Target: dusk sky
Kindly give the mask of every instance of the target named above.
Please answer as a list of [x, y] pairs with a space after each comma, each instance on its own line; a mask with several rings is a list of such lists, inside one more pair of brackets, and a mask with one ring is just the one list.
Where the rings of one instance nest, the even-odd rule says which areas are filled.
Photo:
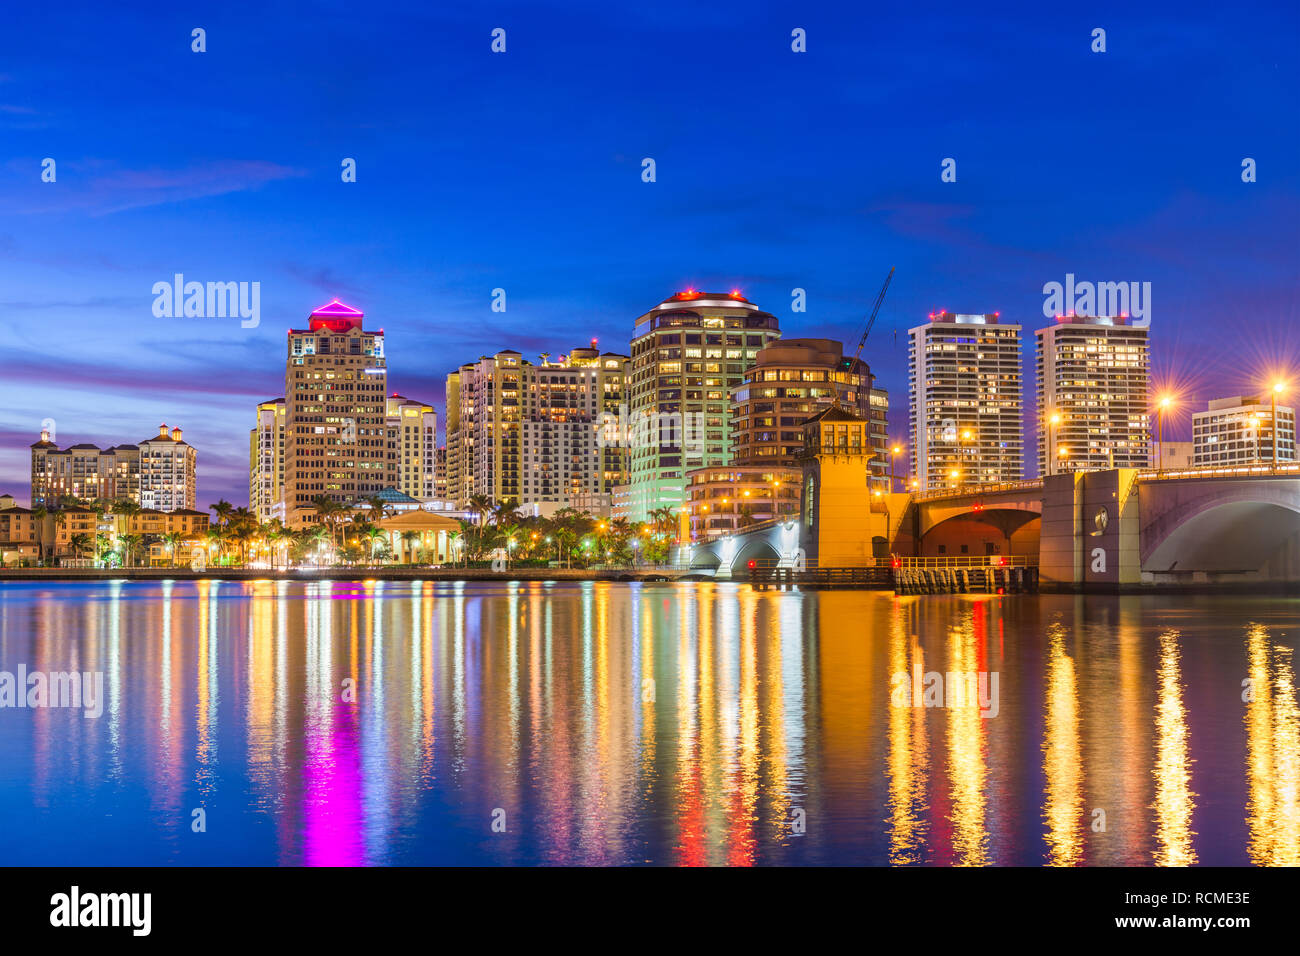
[[[685, 287], [741, 291], [780, 319], [784, 335], [839, 337], [851, 350], [886, 272], [898, 268], [864, 356], [891, 395], [891, 434], [907, 437], [906, 331], [933, 310], [993, 312], [1024, 325], [1026, 397], [1033, 398], [1032, 330], [1045, 324], [1043, 284], [1066, 279], [1150, 282], [1154, 379], [1180, 389], [1181, 407], [1165, 437], [1190, 437], [1190, 412], [1212, 397], [1249, 393], [1280, 370], [1290, 373], [1300, 399], [1300, 259], [1299, 6], [1169, 4], [1153, 13], [1125, 4], [903, 7], [902, 15], [873, 4], [630, 4], [578, 1], [554, 8], [501, 2], [476, 11], [423, 2], [290, 4], [8, 4], [0, 37], [0, 492], [29, 499], [29, 445], [52, 417], [60, 444], [137, 442], [172, 424], [198, 449], [200, 509], [222, 498], [247, 504], [248, 438], [256, 402], [283, 394], [285, 330], [336, 296], [386, 331], [392, 390], [442, 406], [447, 372], [502, 348], [557, 354], [590, 341], [626, 354], [634, 318]], [[261, 326], [245, 330], [237, 318], [155, 318], [151, 288], [179, 272], [189, 280], [261, 283]], [[357, 159], [357, 183], [340, 181], [343, 158]], [[807, 313], [791, 312], [792, 289], [807, 289]], [[507, 30], [507, 52], [491, 53], [491, 30]], [[792, 29], [807, 30], [807, 53], [791, 52]], [[191, 52], [193, 28], [206, 29], [207, 53]], [[655, 159], [657, 182], [641, 182], [642, 158]], [[941, 182], [941, 161], [955, 158], [957, 182]], [[507, 290], [507, 312], [490, 311], [495, 287]], [[57, 181], [41, 182], [43, 158], [57, 161]], [[1258, 182], [1242, 183], [1245, 157], [1256, 160]], [[1106, 53], [1091, 52], [1096, 27], [1106, 29]]]

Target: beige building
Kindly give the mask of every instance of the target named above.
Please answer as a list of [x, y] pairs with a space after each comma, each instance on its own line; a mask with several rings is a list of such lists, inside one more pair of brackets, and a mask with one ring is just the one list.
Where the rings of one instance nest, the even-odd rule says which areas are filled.
[[250, 432], [249, 506], [259, 522], [267, 522], [274, 518], [284, 519], [283, 504], [285, 429], [285, 399], [279, 398], [260, 403], [257, 407], [256, 425]]
[[[1268, 394], [1260, 396], [1238, 396], [1210, 401], [1206, 410], [1193, 413], [1193, 464], [1197, 467], [1228, 467], [1272, 462], [1275, 430], [1273, 426], [1274, 407]], [[1292, 462], [1296, 460], [1296, 420], [1294, 408], [1277, 404], [1276, 457], [1277, 462]]]
[[952, 489], [1022, 480], [1024, 465], [1022, 373], [1021, 368], [1021, 326], [1001, 321], [999, 313], [973, 314], [932, 313], [927, 323], [909, 330], [911, 473], [922, 491]]
[[284, 495], [285, 523], [295, 529], [318, 521], [312, 501], [322, 495], [343, 505], [372, 496], [396, 482], [389, 456], [386, 416], [387, 374], [383, 332], [363, 329], [363, 313], [335, 300], [310, 314], [308, 329], [290, 329], [287, 339], [285, 406]]
[[433, 406], [394, 394], [387, 399], [386, 412], [390, 465], [394, 473], [394, 488], [413, 498], [422, 499], [437, 498], [437, 414]]
[[1148, 329], [1126, 316], [1102, 317], [1059, 315], [1054, 325], [1037, 331], [1038, 466], [1041, 474], [1147, 467], [1151, 456], [1151, 411], [1149, 391]]
[[142, 506], [167, 511], [194, 507], [196, 500], [196, 450], [182, 439], [181, 428], [170, 429], [163, 423], [158, 434], [136, 445], [124, 444], [102, 450], [93, 444], [79, 444], [61, 450], [44, 430], [40, 440], [31, 446], [31, 499], [33, 507], [55, 508], [71, 499], [94, 501], [130, 500]]
[[780, 337], [779, 321], [737, 293], [705, 293], [689, 290], [669, 297], [636, 320], [632, 342], [630, 398], [626, 415], [630, 469], [631, 518], [642, 521], [659, 507], [681, 508], [686, 499], [687, 474], [691, 469], [731, 464], [731, 391], [744, 383], [744, 374], [755, 362], [759, 352]]
[[193, 510], [196, 505], [196, 450], [183, 440], [183, 432], [178, 426], [169, 430], [165, 424], [161, 424], [158, 435], [139, 443], [139, 493], [138, 502], [142, 508], [162, 512]]
[[483, 494], [497, 504], [512, 499], [522, 506], [551, 504], [571, 507], [580, 500], [607, 508], [612, 488], [627, 479], [627, 449], [616, 440], [619, 409], [626, 404], [627, 357], [590, 348], [578, 348], [554, 361], [544, 354], [538, 364], [529, 363], [518, 351], [506, 350], [465, 365], [447, 377], [446, 498], [463, 507], [473, 495]]

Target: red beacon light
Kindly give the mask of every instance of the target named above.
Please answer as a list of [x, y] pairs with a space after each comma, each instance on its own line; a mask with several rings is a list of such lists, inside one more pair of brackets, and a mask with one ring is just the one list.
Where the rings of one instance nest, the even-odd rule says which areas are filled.
[[753, 570], [757, 567], [755, 559], [749, 559], [747, 563], [748, 569]]

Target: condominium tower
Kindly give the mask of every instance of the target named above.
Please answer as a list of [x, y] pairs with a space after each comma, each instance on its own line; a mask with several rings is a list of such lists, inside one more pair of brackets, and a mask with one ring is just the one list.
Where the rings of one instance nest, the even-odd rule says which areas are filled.
[[730, 533], [753, 521], [761, 521], [796, 512], [799, 502], [804, 421], [834, 403], [870, 422], [869, 436], [874, 452], [871, 483], [884, 490], [887, 479], [887, 392], [872, 387], [873, 377], [866, 363], [843, 354], [842, 342], [826, 339], [779, 339], [760, 350], [740, 385], [732, 389], [730, 427], [732, 449], [730, 463], [689, 470], [686, 476], [692, 535], [696, 540]]
[[395, 480], [393, 487], [414, 499], [436, 499], [437, 414], [433, 406], [394, 394], [387, 399], [386, 412], [390, 462]]
[[46, 429], [31, 447], [31, 507], [58, 507], [73, 499], [85, 501], [105, 501], [130, 500], [144, 508], [168, 512], [194, 508], [196, 500], [196, 450], [182, 439], [182, 429], [161, 424], [158, 433], [136, 444], [124, 444], [102, 449], [86, 442], [60, 450]]
[[1037, 380], [1038, 462], [1040, 474], [1148, 466], [1152, 436], [1150, 427], [1148, 327], [1135, 325], [1129, 316], [1065, 316], [1058, 316], [1054, 324], [1037, 331]]
[[284, 476], [285, 422], [286, 403], [283, 397], [260, 403], [257, 407], [256, 425], [250, 432], [250, 461], [249, 506], [259, 522], [266, 522], [273, 518], [284, 519], [283, 498]]
[[909, 330], [911, 473], [920, 491], [954, 489], [1023, 479], [1023, 428], [1022, 417], [1021, 326], [1003, 322], [998, 314], [957, 314], [944, 311], [930, 314], [928, 322]]
[[755, 363], [758, 352], [780, 336], [778, 320], [735, 292], [719, 294], [689, 290], [669, 297], [636, 320], [632, 342], [630, 399], [625, 432], [630, 449], [630, 483], [627, 511], [632, 521], [644, 520], [659, 507], [680, 508], [685, 498], [686, 471], [731, 463], [729, 436], [731, 390], [743, 383], [745, 371]]
[[386, 417], [387, 374], [383, 332], [363, 329], [363, 313], [336, 300], [310, 313], [308, 329], [289, 329], [287, 341], [285, 408], [284, 487], [285, 522], [294, 529], [319, 520], [311, 503], [321, 495], [344, 505], [365, 499], [394, 484], [396, 474], [388, 456]]
[[446, 498], [463, 506], [475, 495], [483, 495], [498, 504], [511, 500], [521, 505], [545, 505], [553, 508], [608, 501], [613, 487], [627, 480], [627, 449], [616, 440], [619, 409], [626, 405], [627, 356], [597, 350], [594, 341], [591, 348], [577, 348], [553, 361], [547, 353], [534, 365], [515, 350], [505, 350], [464, 365], [448, 376], [446, 395]]

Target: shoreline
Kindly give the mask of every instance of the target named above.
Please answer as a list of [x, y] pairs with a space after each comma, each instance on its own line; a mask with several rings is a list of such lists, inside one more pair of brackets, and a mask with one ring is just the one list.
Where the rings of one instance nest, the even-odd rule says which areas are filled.
[[[488, 569], [438, 568], [397, 568], [249, 569], [233, 568], [196, 571], [186, 568], [95, 569], [91, 568], [27, 568], [23, 569], [0, 569], [0, 588], [7, 581], [33, 581], [62, 582], [127, 580], [148, 581], [260, 581], [381, 581], [546, 582], [683, 582], [690, 583], [711, 582], [750, 585], [749, 577], [720, 578], [684, 569], [596, 569], [523, 568], [499, 573]], [[1300, 582], [1262, 582], [1113, 585], [1042, 585], [1035, 591], [1009, 593], [1007, 598], [1021, 593], [1128, 596], [1155, 595], [1215, 596], [1229, 593], [1255, 596], [1300, 597]], [[834, 590], [891, 591], [890, 587], [840, 585]], [[807, 591], [828, 589], [810, 583], [794, 587]], [[904, 597], [927, 597], [933, 594], [908, 594]]]

